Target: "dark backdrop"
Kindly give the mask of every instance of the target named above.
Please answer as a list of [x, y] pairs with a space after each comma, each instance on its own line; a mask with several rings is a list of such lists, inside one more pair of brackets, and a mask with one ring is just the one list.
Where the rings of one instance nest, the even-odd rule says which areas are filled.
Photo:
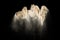
[[[29, 40], [29, 38], [32, 39], [32, 38], [36, 39], [40, 38], [38, 36], [34, 37], [31, 35], [28, 36], [20, 34], [19, 35], [11, 31], [11, 28], [10, 30], [9, 26], [11, 23], [13, 17], [15, 13], [16, 12], [20, 10], [25, 6], [27, 6], [28, 10], [30, 8], [31, 4], [35, 4], [39, 6], [40, 8], [42, 5], [46, 5], [47, 7], [50, 11], [49, 14], [50, 12], [50, 18], [47, 20], [49, 20], [48, 23], [48, 31], [47, 36], [44, 36], [43, 39], [53, 39], [51, 38], [55, 39], [53, 38], [54, 36], [54, 29], [53, 31], [54, 27], [53, 25], [55, 24], [52, 24], [56, 21], [52, 21], [56, 18], [54, 18], [56, 13], [55, 10], [56, 12], [56, 7], [55, 3], [56, 5], [55, 1], [45, 0], [2, 0], [1, 2], [0, 0], [1, 4], [1, 8], [0, 6], [1, 10], [0, 16], [1, 18], [1, 23], [0, 21], [1, 25], [0, 27], [1, 29], [0, 30], [2, 35], [3, 32], [3, 37], [7, 36], [7, 39], [15, 38], [18, 39], [16, 38], [21, 39], [28, 39]], [[11, 37], [10, 38], [10, 36], [11, 36]]]

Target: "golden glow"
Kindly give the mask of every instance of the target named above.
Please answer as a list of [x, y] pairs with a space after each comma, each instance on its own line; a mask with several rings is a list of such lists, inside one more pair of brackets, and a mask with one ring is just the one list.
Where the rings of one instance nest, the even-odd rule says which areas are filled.
[[[22, 21], [21, 20], [24, 20], [25, 18], [26, 22], [25, 21], [26, 29], [30, 30], [33, 26], [32, 27], [31, 20], [35, 22], [34, 20], [37, 20], [38, 23], [39, 25], [43, 26], [44, 21], [48, 12], [49, 11], [47, 7], [43, 5], [43, 6], [41, 6], [41, 9], [36, 5], [32, 4], [30, 10], [27, 10], [27, 7], [25, 7], [22, 9], [22, 11], [19, 11], [15, 13], [13, 21], [16, 22], [16, 20], [18, 20], [21, 21], [20, 24]], [[21, 24], [21, 25], [23, 25]], [[31, 18], [32, 18], [32, 19]], [[15, 21], [14, 20], [15, 20]], [[40, 27], [40, 26], [39, 27]]]

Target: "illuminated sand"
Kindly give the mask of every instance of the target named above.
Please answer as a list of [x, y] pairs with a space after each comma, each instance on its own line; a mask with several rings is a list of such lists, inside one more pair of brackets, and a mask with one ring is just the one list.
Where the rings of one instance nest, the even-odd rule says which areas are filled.
[[32, 4], [30, 10], [27, 9], [27, 7], [25, 7], [20, 11], [16, 12], [13, 18], [12, 25], [12, 29], [16, 32], [18, 32], [24, 30], [26, 32], [33, 32], [37, 30], [39, 31], [37, 32], [42, 32], [43, 28], [47, 27], [46, 26], [45, 24], [47, 23], [44, 23], [46, 18], [46, 16], [49, 11], [47, 7], [43, 5], [42, 7], [41, 5], [41, 9], [36, 5]]

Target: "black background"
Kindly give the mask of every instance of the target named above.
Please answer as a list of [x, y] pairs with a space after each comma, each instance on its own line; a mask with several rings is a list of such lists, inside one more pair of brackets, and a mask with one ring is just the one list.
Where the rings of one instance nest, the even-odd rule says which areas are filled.
[[[48, 39], [48, 40], [50, 39], [51, 40], [51, 39], [54, 39], [54, 26], [55, 24], [54, 23], [55, 21], [53, 21], [55, 19], [55, 14], [56, 14], [56, 2], [51, 0], [2, 0], [2, 1], [0, 1], [1, 2], [2, 2], [1, 5], [0, 5], [1, 7], [0, 8], [1, 8], [1, 13], [0, 12], [1, 22], [0, 23], [1, 23], [0, 27], [1, 29], [0, 30], [1, 31], [1, 35], [3, 33], [3, 39], [4, 37], [7, 36], [7, 39], [16, 38], [16, 39], [22, 39], [23, 38], [23, 39], [27, 39], [28, 38], [28, 40], [29, 40], [29, 38], [32, 39], [33, 38], [32, 35], [31, 38], [30, 38], [30, 36], [27, 36], [27, 37], [26, 36], [21, 36], [19, 35], [18, 34], [16, 35], [17, 34], [11, 31], [11, 29], [9, 28], [9, 26], [11, 24], [12, 19], [15, 13], [16, 12], [22, 9], [24, 6], [27, 6], [28, 10], [30, 8], [31, 4], [35, 4], [38, 5], [40, 8], [42, 5], [46, 5], [49, 10], [50, 10], [50, 18], [48, 23], [48, 34], [47, 34], [47, 37], [45, 37], [43, 39]], [[38, 39], [36, 36], [35, 39], [37, 38]], [[12, 36], [10, 37], [10, 36]], [[26, 38], [25, 38], [26, 37]]]

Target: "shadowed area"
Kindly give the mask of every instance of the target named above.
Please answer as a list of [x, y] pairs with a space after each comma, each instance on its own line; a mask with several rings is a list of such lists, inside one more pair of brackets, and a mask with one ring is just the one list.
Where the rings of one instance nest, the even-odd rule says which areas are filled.
[[[23, 22], [23, 25], [19, 25], [19, 21], [17, 21], [17, 25], [21, 26], [22, 29], [19, 30], [23, 30], [19, 32], [12, 31], [10, 24], [11, 24], [12, 20], [16, 12], [21, 11], [24, 6], [27, 6], [27, 9], [30, 9], [31, 4], [35, 4], [39, 6], [40, 9], [42, 5], [46, 5], [48, 7], [48, 9], [50, 9], [50, 11], [51, 13], [48, 12], [48, 15], [51, 14], [50, 16], [53, 16], [54, 13], [56, 12], [54, 10], [56, 10], [56, 9], [54, 9], [56, 5], [54, 5], [55, 3], [52, 2], [52, 1], [49, 2], [49, 0], [48, 0], [48, 2], [46, 0], [28, 0], [28, 1], [25, 1], [25, 0], [6, 0], [4, 1], [2, 0], [2, 3], [1, 3], [2, 5], [1, 6], [4, 6], [1, 8], [2, 12], [1, 12], [1, 17], [2, 17], [1, 22], [2, 25], [1, 25], [1, 29], [0, 30], [1, 31], [5, 33], [7, 33], [8, 36], [6, 38], [9, 37], [10, 40], [12, 37], [13, 39], [25, 39], [26, 38], [27, 39], [27, 38], [30, 39], [30, 38], [33, 39], [33, 35], [30, 35], [31, 34], [31, 31], [30, 34], [28, 33], [27, 34], [25, 33], [25, 27], [24, 27], [25, 26], [25, 22]], [[49, 31], [49, 36], [47, 32], [44, 37], [44, 35], [42, 39], [47, 39], [49, 37], [51, 38], [50, 36], [52, 36], [52, 35], [50, 35], [50, 34], [52, 34], [53, 31], [52, 25], [53, 23], [51, 22], [51, 19], [49, 18], [49, 16], [47, 16], [47, 20], [46, 20], [47, 21], [47, 24], [46, 25], [47, 25], [47, 31]], [[36, 28], [37, 25], [32, 25], [35, 26], [35, 29], [34, 29], [35, 31], [34, 32], [35, 39], [37, 38], [38, 39], [39, 38], [40, 39], [39, 35], [38, 35], [38, 29]], [[34, 22], [31, 21], [32, 23], [31, 24], [33, 24]], [[45, 30], [43, 30], [45, 32]], [[46, 36], [47, 34], [48, 36]], [[6, 35], [6, 34], [3, 34]], [[52, 4], [50, 5], [50, 4]], [[54, 6], [52, 7], [52, 6]], [[3, 11], [5, 11], [3, 12]], [[2, 16], [2, 15], [4, 15]], [[2, 19], [4, 19], [2, 20]], [[2, 21], [4, 21], [2, 22]], [[3, 23], [5, 23], [3, 24]], [[6, 12], [6, 13], [5, 13]], [[54, 13], [53, 13], [54, 12]], [[53, 18], [54, 19], [54, 18]], [[36, 23], [37, 24], [37, 23]], [[23, 27], [23, 28], [22, 27]], [[19, 29], [19, 28], [18, 28]], [[8, 32], [8, 33], [7, 32]], [[33, 33], [32, 33], [33, 34]], [[54, 35], [54, 34], [53, 34]], [[11, 37], [10, 37], [11, 36]], [[53, 37], [52, 38], [53, 38]]]

